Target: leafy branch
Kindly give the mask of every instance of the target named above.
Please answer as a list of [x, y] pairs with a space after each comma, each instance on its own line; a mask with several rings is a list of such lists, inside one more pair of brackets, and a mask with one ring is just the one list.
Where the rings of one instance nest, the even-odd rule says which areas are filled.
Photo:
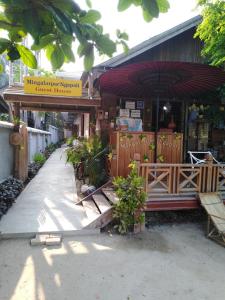
[[[128, 51], [128, 35], [124, 32], [117, 30], [117, 38], [114, 42], [108, 34], [104, 33], [104, 28], [98, 22], [101, 18], [101, 13], [93, 8], [90, 0], [86, 0], [87, 10], [82, 9], [74, 0], [32, 0], [28, 1], [24, 0], [0, 0], [0, 8], [4, 10], [0, 14], [0, 28], [7, 32], [8, 38], [6, 39], [0, 38], [0, 54], [7, 53], [7, 60], [14, 61], [21, 58], [23, 63], [33, 69], [37, 69], [37, 62], [33, 51], [43, 50], [50, 61], [52, 65], [53, 70], [60, 69], [64, 63], [75, 62], [75, 55], [71, 45], [75, 42], [79, 44], [77, 55], [84, 60], [84, 65], [86, 70], [90, 70], [94, 63], [94, 54], [96, 49], [99, 54], [105, 54], [110, 57], [117, 51], [117, 45], [122, 45], [124, 51]], [[161, 13], [167, 12], [169, 8], [169, 2], [166, 0], [118, 0], [118, 11], [123, 11], [127, 9], [132, 5], [139, 6], [143, 12], [144, 19], [148, 22], [157, 17]], [[34, 44], [30, 47], [25, 47], [22, 43], [27, 36], [31, 36]]]
[[203, 10], [202, 12], [203, 20], [198, 27], [196, 32], [195, 37], [199, 37], [204, 43], [202, 54], [212, 65], [219, 66], [225, 66], [225, 46], [224, 48], [225, 42], [225, 2], [221, 0], [199, 0], [199, 5], [202, 6]]

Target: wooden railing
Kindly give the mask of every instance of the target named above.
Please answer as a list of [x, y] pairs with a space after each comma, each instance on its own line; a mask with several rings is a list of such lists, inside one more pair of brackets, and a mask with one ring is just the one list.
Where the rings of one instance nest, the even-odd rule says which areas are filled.
[[139, 174], [144, 178], [145, 182], [145, 189], [147, 193], [159, 195], [187, 195], [194, 194], [202, 192], [225, 192], [225, 164], [213, 164], [211, 163], [199, 165], [185, 164], [164, 164], [140, 163], [139, 166]]

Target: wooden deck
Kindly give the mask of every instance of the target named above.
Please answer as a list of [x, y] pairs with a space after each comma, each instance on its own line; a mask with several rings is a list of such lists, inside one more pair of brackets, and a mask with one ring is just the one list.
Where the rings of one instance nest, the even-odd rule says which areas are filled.
[[152, 198], [151, 195], [148, 195], [148, 198], [145, 205], [145, 211], [162, 211], [179, 210], [194, 209], [198, 209], [200, 208], [200, 204], [198, 198], [199, 197], [188, 197], [190, 198], [182, 197], [177, 198], [173, 197], [167, 198], [165, 199], [161, 197], [156, 198]]
[[222, 199], [225, 201], [225, 164], [214, 164], [210, 163], [200, 165], [184, 164], [161, 164], [141, 163], [139, 166], [139, 174], [145, 179], [145, 190], [148, 195], [148, 197], [145, 208], [146, 211], [173, 210], [184, 209], [195, 209], [200, 208], [199, 193], [217, 192], [220, 193]]
[[[219, 193], [225, 204], [225, 164], [215, 164], [209, 163], [200, 165], [184, 164], [165, 164], [139, 163], [139, 175], [143, 177], [145, 181], [145, 191], [147, 192], [148, 196], [145, 206], [145, 211], [165, 211], [174, 210], [199, 209], [201, 206], [199, 199], [199, 193]], [[112, 220], [113, 203], [117, 203], [118, 199], [113, 189], [111, 180], [104, 185], [82, 200], [77, 204], [82, 204], [87, 212], [87, 215], [90, 215], [93, 220], [88, 227], [103, 227]]]

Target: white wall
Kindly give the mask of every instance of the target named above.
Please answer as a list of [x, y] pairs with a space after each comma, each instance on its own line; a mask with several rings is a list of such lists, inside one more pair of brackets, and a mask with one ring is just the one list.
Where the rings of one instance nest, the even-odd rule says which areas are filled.
[[49, 125], [49, 131], [45, 131], [33, 128], [28, 127], [28, 148], [29, 162], [33, 162], [33, 158], [36, 153], [43, 152], [48, 145], [52, 143], [54, 144], [58, 142], [59, 140], [59, 129], [51, 125]]
[[59, 141], [59, 129], [57, 127], [50, 125], [49, 124], [48, 130], [51, 134], [51, 142], [55, 144], [56, 143]]
[[35, 154], [41, 152], [43, 152], [48, 145], [51, 144], [52, 140], [51, 139], [51, 133], [49, 132], [33, 128], [28, 127], [28, 152], [29, 162], [32, 162]]
[[64, 138], [68, 139], [68, 138], [72, 137], [72, 130], [66, 129], [64, 127]]
[[13, 169], [14, 151], [13, 146], [9, 144], [9, 137], [13, 129], [13, 125], [11, 123], [0, 121], [0, 182], [3, 181], [13, 173]]
[[[8, 177], [13, 174], [14, 149], [12, 145], [9, 144], [9, 137], [13, 130], [13, 124], [6, 122], [0, 121], [0, 182], [5, 180]], [[32, 128], [28, 127], [28, 159], [29, 163], [32, 162], [35, 154], [44, 151], [47, 146], [52, 143], [57, 143], [59, 140], [58, 134], [58, 130], [55, 126], [50, 126], [50, 132]]]

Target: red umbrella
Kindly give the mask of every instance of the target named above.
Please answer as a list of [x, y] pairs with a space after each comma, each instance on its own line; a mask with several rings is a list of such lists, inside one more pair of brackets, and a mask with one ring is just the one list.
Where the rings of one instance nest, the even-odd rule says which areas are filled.
[[204, 92], [209, 91], [225, 83], [225, 72], [218, 68], [212, 66], [194, 63], [176, 62], [164, 62], [158, 61], [154, 62], [144, 62], [127, 65], [106, 71], [99, 79], [100, 91], [103, 92], [107, 92], [115, 94], [119, 96], [130, 97], [145, 98], [149, 96], [165, 96], [169, 97], [184, 96], [195, 96]]

